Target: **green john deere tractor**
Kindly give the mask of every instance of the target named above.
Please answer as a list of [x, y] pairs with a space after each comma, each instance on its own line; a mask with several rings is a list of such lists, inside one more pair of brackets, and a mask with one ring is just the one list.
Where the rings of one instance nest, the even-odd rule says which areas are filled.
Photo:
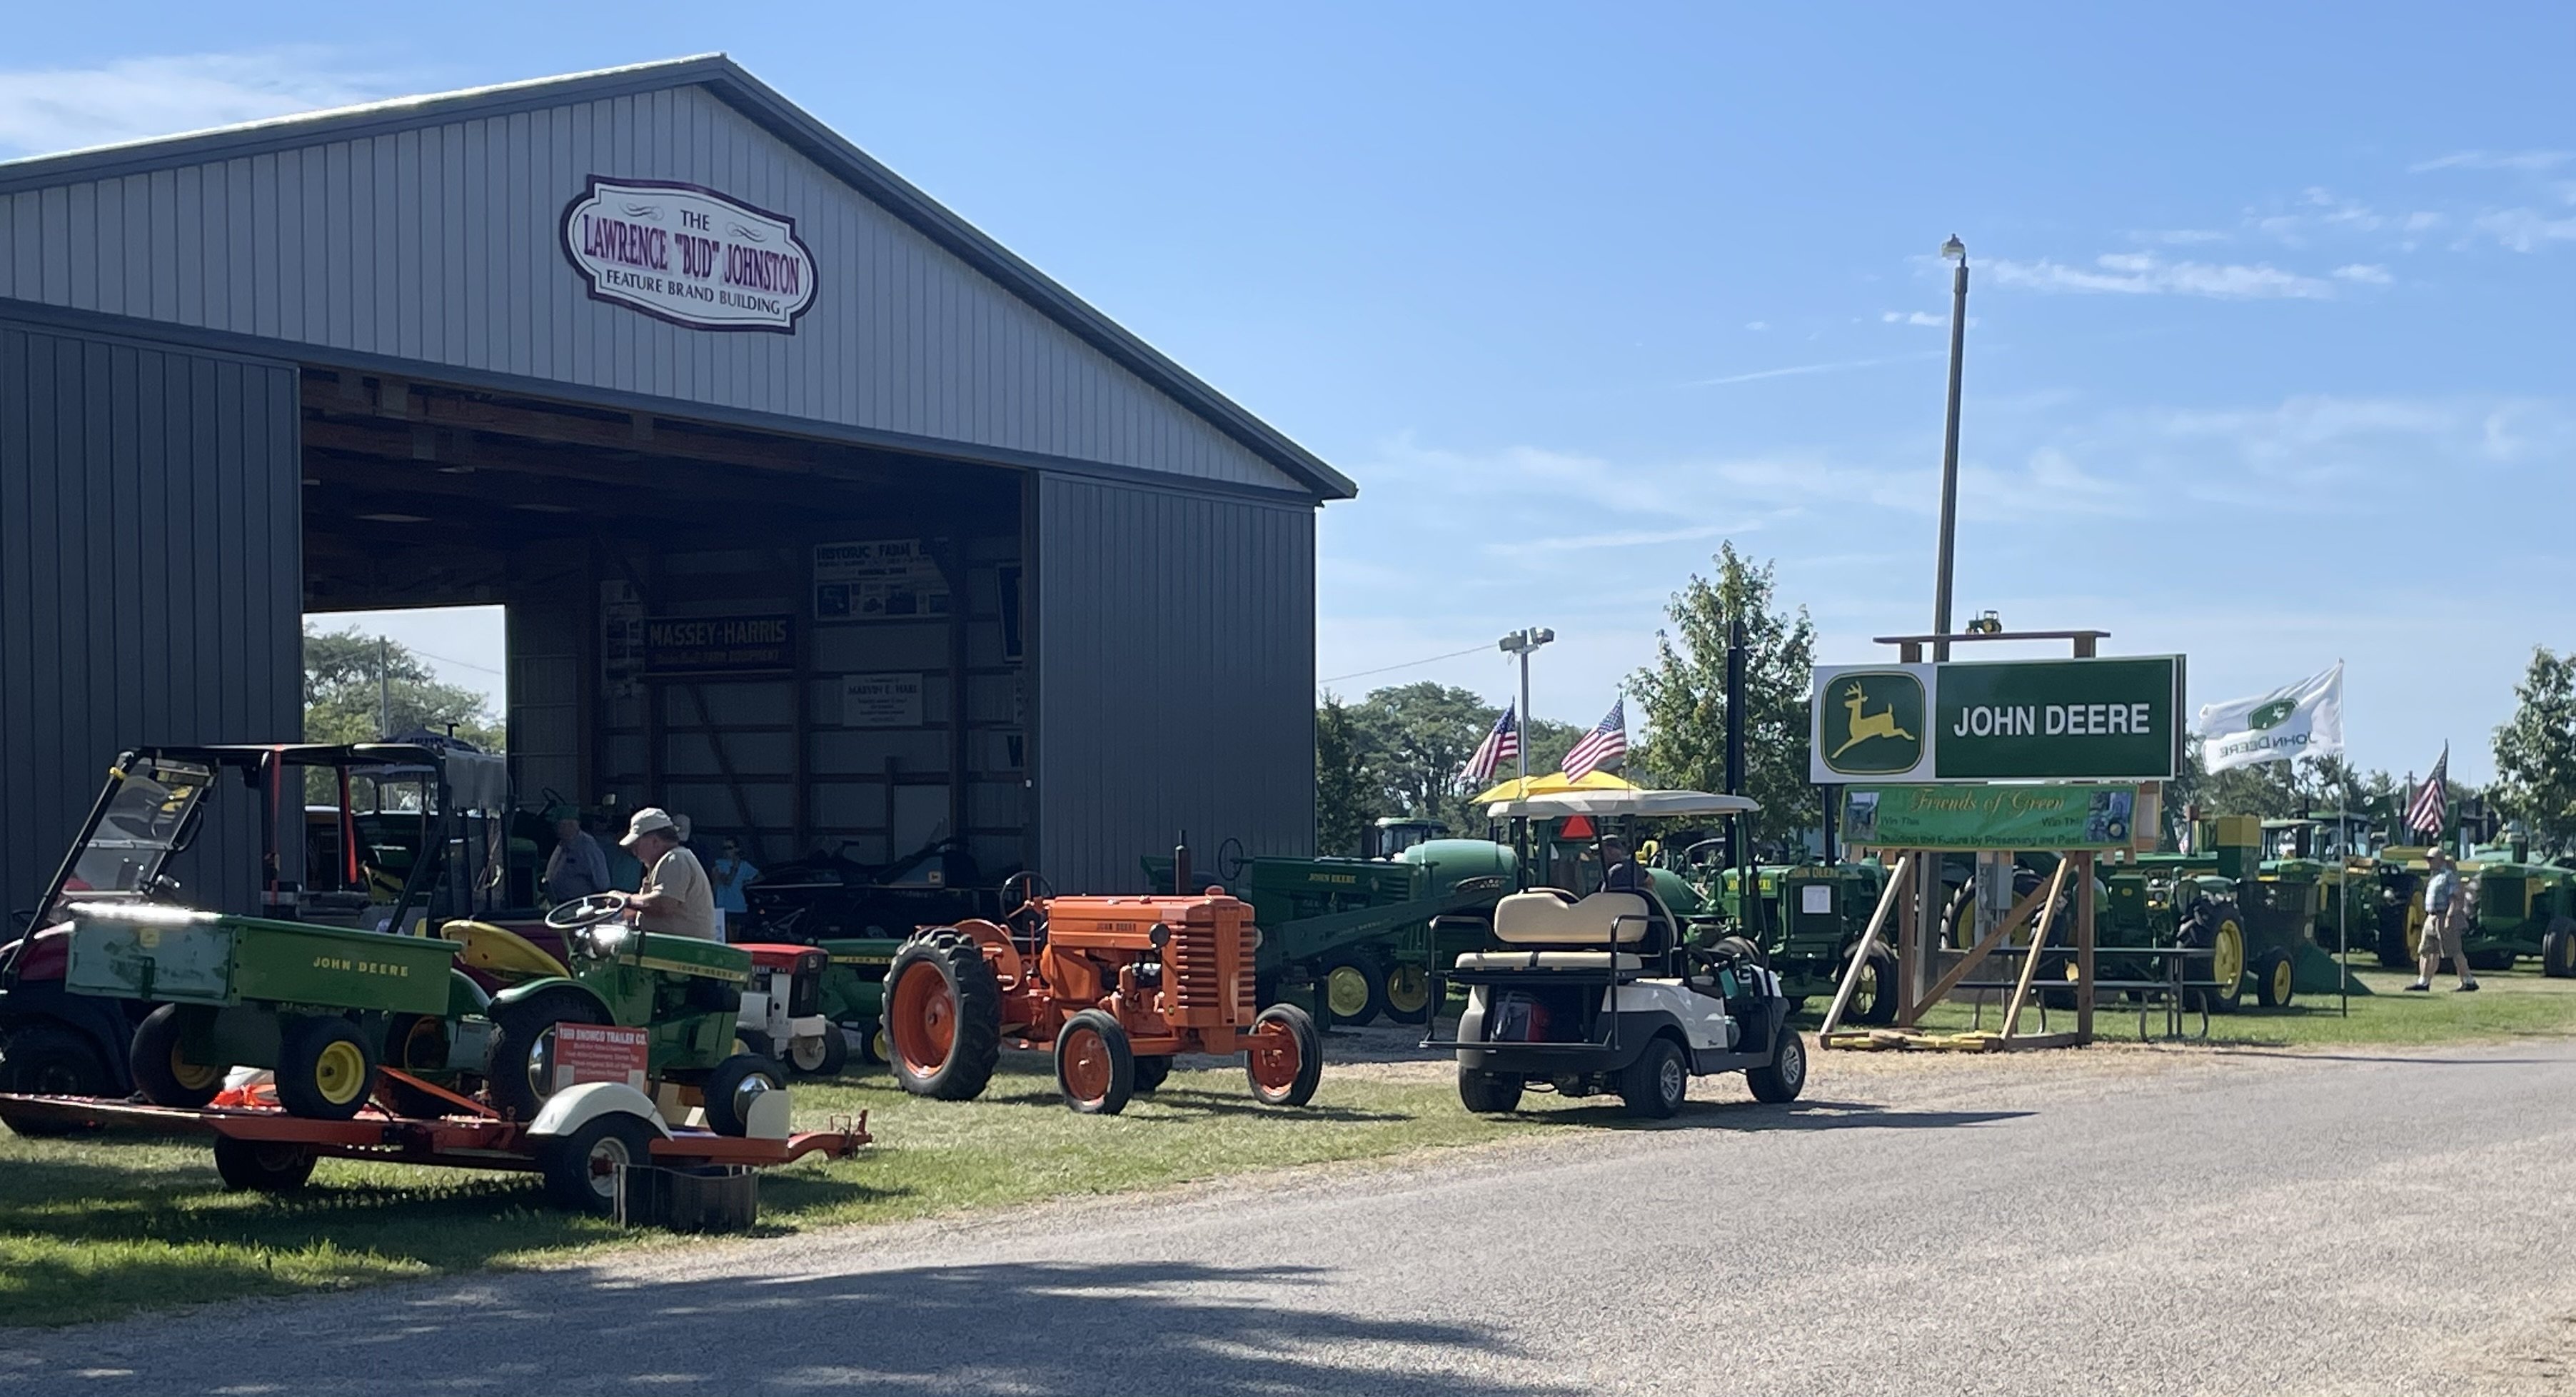
[[[1762, 865], [1752, 870], [1750, 903], [1743, 895], [1744, 871], [1724, 868], [1708, 877], [1712, 907], [1727, 932], [1753, 942], [1780, 980], [1792, 1014], [1800, 1012], [1808, 999], [1831, 999], [1861, 942], [1886, 884], [1886, 870], [1874, 861]], [[1899, 1001], [1893, 941], [1884, 936], [1863, 953], [1867, 959], [1845, 1022], [1869, 1025], [1893, 1023]]]

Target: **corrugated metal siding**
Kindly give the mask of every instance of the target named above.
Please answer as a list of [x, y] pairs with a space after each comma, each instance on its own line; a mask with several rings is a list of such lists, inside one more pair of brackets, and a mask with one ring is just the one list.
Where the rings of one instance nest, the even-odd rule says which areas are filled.
[[[293, 368], [0, 323], [0, 899], [16, 910], [38, 898], [119, 750], [130, 745], [294, 740], [301, 730], [301, 535], [297, 382]], [[254, 805], [236, 785], [218, 803], [230, 816], [211, 824], [181, 876], [197, 895], [238, 910], [256, 910]]]
[[1138, 855], [1168, 848], [1181, 830], [1207, 858], [1230, 836], [1252, 854], [1310, 855], [1313, 846], [1314, 512], [1047, 476], [1039, 481], [1036, 603], [1038, 866], [1062, 891], [1139, 891]]
[[[187, 325], [1240, 484], [1295, 490], [1296, 482], [773, 137], [702, 87], [686, 86], [0, 196], [0, 296]], [[794, 335], [692, 331], [590, 299], [562, 252], [558, 219], [590, 175], [688, 181], [792, 218], [816, 258], [819, 299]]]

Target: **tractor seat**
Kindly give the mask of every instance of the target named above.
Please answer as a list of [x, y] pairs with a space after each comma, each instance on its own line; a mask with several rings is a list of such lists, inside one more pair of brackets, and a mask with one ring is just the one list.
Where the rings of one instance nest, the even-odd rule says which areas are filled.
[[1496, 938], [1512, 946], [1586, 949], [1633, 945], [1645, 939], [1652, 916], [1647, 900], [1635, 892], [1597, 892], [1577, 900], [1558, 890], [1544, 889], [1514, 894], [1501, 899], [1494, 912], [1493, 927]]
[[[1454, 963], [1457, 970], [1540, 970], [1573, 969], [1602, 970], [1613, 968], [1614, 955], [1611, 951], [1535, 950], [1508, 950], [1462, 953]], [[1643, 968], [1642, 957], [1622, 952], [1614, 956], [1618, 970], [1638, 970]]]

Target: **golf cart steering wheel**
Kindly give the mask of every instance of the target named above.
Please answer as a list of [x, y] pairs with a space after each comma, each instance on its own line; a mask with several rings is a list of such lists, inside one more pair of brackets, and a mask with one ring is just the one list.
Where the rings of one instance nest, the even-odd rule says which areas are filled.
[[[1001, 902], [1012, 909], [1005, 916], [1006, 921], [1016, 921], [1022, 914], [1036, 910], [1036, 904], [1043, 899], [1050, 899], [1055, 895], [1051, 885], [1039, 874], [1032, 870], [1025, 870], [1006, 877], [1001, 887]], [[1015, 889], [1019, 895], [1014, 899]]]

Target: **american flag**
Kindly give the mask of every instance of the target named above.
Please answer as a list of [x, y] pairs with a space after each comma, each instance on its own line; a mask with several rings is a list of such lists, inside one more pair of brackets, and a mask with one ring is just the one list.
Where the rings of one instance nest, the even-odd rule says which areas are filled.
[[1599, 724], [1576, 743], [1566, 757], [1562, 769], [1568, 778], [1579, 779], [1624, 757], [1627, 747], [1624, 718], [1624, 696], [1621, 696]]
[[2446, 745], [2431, 774], [2415, 794], [2408, 810], [2406, 822], [2408, 829], [2437, 836], [2442, 832], [2446, 821], [2447, 803], [2446, 783], [2448, 750]]
[[1490, 780], [1503, 763], [1518, 760], [1519, 742], [1514, 706], [1508, 704], [1460, 773], [1460, 782], [1479, 785]]

